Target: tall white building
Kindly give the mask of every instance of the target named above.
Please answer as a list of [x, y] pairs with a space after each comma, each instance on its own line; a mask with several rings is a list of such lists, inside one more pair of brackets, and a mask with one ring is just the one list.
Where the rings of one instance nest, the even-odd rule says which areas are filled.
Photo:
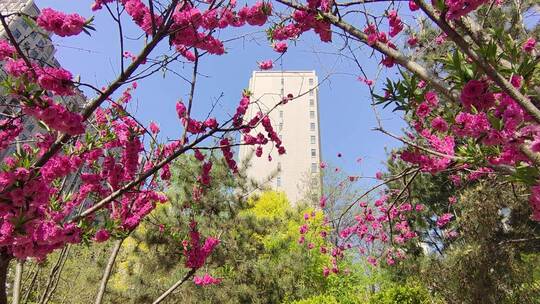
[[[321, 194], [321, 184], [320, 165], [321, 159], [318, 100], [318, 80], [314, 71], [254, 71], [250, 80], [249, 90], [253, 94], [251, 98], [252, 104], [245, 116], [249, 119], [259, 111], [266, 112], [280, 102], [283, 96], [293, 95], [295, 99], [274, 109], [269, 116], [272, 122], [274, 129], [280, 137], [286, 150], [286, 154], [278, 156], [277, 149], [270, 144], [264, 146], [264, 151], [262, 157], [256, 157], [253, 152], [255, 148], [251, 146], [240, 146], [239, 156], [241, 161], [253, 153], [251, 160], [251, 165], [247, 172], [248, 176], [275, 190], [284, 192], [290, 201], [294, 204], [304, 199], [312, 198]], [[266, 135], [261, 126], [256, 130]]]

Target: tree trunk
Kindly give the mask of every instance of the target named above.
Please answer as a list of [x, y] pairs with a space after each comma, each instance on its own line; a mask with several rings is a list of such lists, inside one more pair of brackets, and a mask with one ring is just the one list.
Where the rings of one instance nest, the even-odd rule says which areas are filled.
[[7, 275], [11, 258], [11, 257], [4, 253], [3, 253], [1, 254], [0, 255], [0, 304], [7, 304], [7, 291], [6, 287], [7, 279]]
[[124, 240], [125, 239], [118, 239], [117, 241], [116, 239], [114, 246], [103, 274], [100, 286], [98, 293], [96, 297], [95, 304], [101, 304], [106, 291], [107, 284], [111, 274], [115, 261]]
[[16, 263], [16, 271], [13, 285], [12, 304], [18, 304], [20, 303], [21, 287], [21, 283], [23, 271], [24, 260], [17, 260]]
[[160, 303], [166, 298], [177, 288], [181, 285], [190, 277], [195, 273], [196, 269], [191, 269], [183, 278], [178, 281], [173, 285], [159, 297], [152, 303], [154, 304], [158, 304]]

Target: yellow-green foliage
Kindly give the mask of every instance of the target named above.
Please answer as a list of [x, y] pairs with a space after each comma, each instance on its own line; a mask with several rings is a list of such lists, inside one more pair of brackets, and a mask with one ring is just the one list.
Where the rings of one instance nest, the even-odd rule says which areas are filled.
[[305, 299], [300, 300], [293, 302], [290, 303], [292, 304], [338, 304], [340, 303], [336, 297], [332, 295], [322, 294], [323, 295], [318, 295]]
[[252, 214], [259, 219], [266, 219], [273, 220], [271, 219], [281, 218], [285, 217], [286, 213], [291, 210], [290, 204], [286, 196], [283, 192], [267, 191], [268, 192], [263, 192], [257, 200], [250, 198], [249, 203], [253, 207], [242, 213], [247, 214]]

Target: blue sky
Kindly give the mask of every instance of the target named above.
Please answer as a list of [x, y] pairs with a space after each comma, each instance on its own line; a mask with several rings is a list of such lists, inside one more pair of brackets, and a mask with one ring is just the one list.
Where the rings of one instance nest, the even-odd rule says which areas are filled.
[[[361, 71], [349, 60], [337, 55], [343, 43], [336, 35], [333, 44], [323, 44], [313, 35], [307, 34], [295, 45], [290, 44], [288, 52], [280, 60], [275, 69], [294, 70], [315, 70], [320, 80], [329, 77], [320, 87], [320, 120], [323, 159], [331, 164], [339, 166], [352, 175], [374, 175], [376, 171], [383, 169], [386, 156], [385, 148], [400, 146], [396, 140], [371, 130], [376, 125], [375, 116], [370, 104], [369, 89], [356, 79]], [[235, 29], [227, 29], [218, 37], [225, 39], [245, 35], [244, 38], [226, 44], [227, 54], [220, 56], [209, 56], [202, 59], [200, 65], [200, 75], [195, 96], [196, 103], [194, 110], [202, 115], [206, 114], [212, 103], [222, 96], [216, 112], [234, 113], [242, 91], [248, 84], [252, 71], [257, 69], [257, 61], [278, 58], [266, 40], [263, 27], [248, 27], [240, 32]], [[82, 80], [100, 88], [114, 79], [119, 66], [119, 44], [117, 28], [105, 10], [95, 13], [90, 10], [91, 1], [36, 0], [37, 5], [42, 8], [51, 7], [68, 13], [77, 12], [85, 17], [95, 16], [96, 31], [89, 37], [83, 34], [74, 38], [53, 37], [57, 50], [56, 56], [62, 65], [76, 75], [80, 75]], [[186, 82], [173, 74], [158, 73], [139, 82], [139, 87], [135, 92], [132, 108], [142, 122], [157, 121], [162, 131], [162, 138], [179, 136], [181, 129], [173, 107], [178, 99], [187, 97], [188, 89]], [[356, 54], [369, 78], [375, 78], [378, 72], [378, 59], [372, 58], [367, 50], [358, 50]], [[397, 132], [404, 125], [399, 115], [380, 109], [385, 128]], [[126, 39], [126, 49], [136, 54], [140, 49], [141, 41]], [[173, 66], [177, 72], [189, 77], [192, 65], [178, 63]], [[125, 36], [132, 39], [140, 36], [140, 32], [134, 26], [125, 26]], [[379, 74], [380, 79], [394, 76], [398, 70], [392, 69]], [[154, 54], [169, 52], [166, 40]], [[355, 161], [360, 156], [365, 160], [360, 164]], [[338, 160], [337, 153], [342, 153], [343, 157]], [[127, 17], [125, 24], [132, 24]]]

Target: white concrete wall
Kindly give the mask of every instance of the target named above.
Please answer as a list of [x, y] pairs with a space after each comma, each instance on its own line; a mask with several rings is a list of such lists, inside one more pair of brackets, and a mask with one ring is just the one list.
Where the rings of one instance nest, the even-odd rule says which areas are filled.
[[[266, 112], [281, 100], [282, 96], [291, 93], [294, 97], [301, 96], [286, 104], [279, 106], [272, 111], [270, 116], [274, 129], [280, 135], [287, 152], [283, 155], [279, 156], [276, 148], [269, 144], [264, 147], [263, 157], [259, 158], [252, 156], [251, 167], [248, 171], [249, 176], [261, 182], [263, 181], [281, 166], [281, 171], [266, 184], [276, 190], [285, 192], [288, 198], [293, 204], [305, 197], [308, 184], [312, 183], [320, 193], [321, 182], [319, 165], [321, 161], [317, 84], [318, 80], [314, 71], [255, 71], [250, 80], [249, 90], [253, 93], [251, 101], [256, 103], [251, 105], [246, 116], [246, 120], [252, 117], [260, 110]], [[244, 159], [250, 150], [254, 150], [254, 147], [241, 146], [239, 159]], [[269, 163], [268, 158], [269, 153], [274, 159]], [[256, 131], [263, 131], [262, 126]], [[315, 153], [312, 157], [312, 148]], [[311, 124], [315, 124], [312, 130]], [[251, 134], [257, 134], [253, 130]]]

